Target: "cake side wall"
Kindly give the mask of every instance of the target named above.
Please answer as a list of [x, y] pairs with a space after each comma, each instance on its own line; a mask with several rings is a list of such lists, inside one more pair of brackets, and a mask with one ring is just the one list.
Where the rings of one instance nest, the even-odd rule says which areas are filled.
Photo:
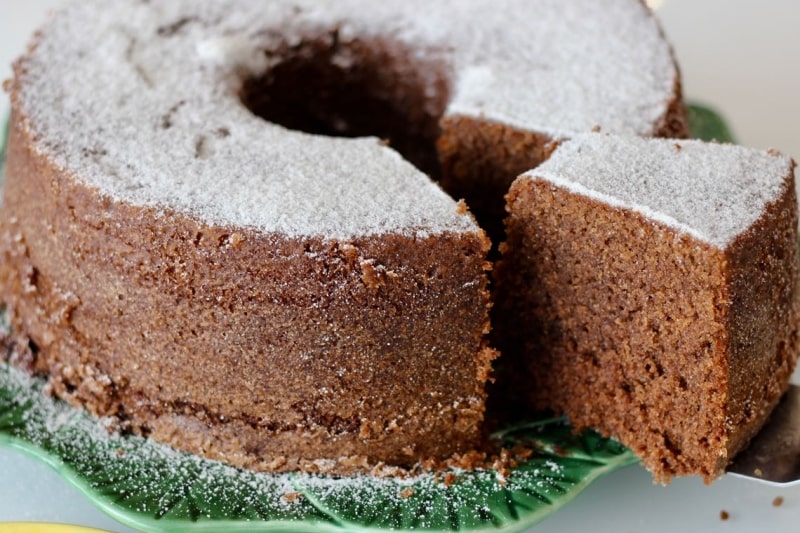
[[750, 229], [735, 240], [727, 251], [730, 299], [731, 350], [728, 363], [731, 369], [727, 422], [731, 433], [728, 445], [728, 459], [743, 449], [764, 423], [785, 390], [796, 363], [798, 352], [798, 330], [800, 323], [798, 312], [798, 268], [797, 201], [794, 178], [791, 173], [786, 178], [785, 192], [779, 200], [769, 205], [762, 216]]
[[269, 470], [304, 468], [363, 469], [380, 461], [398, 465], [468, 450], [478, 443], [492, 350], [486, 347], [488, 299], [485, 270], [486, 241], [479, 234], [447, 234], [417, 239], [394, 235], [337, 242], [316, 238], [290, 239], [239, 228], [209, 227], [176, 213], [136, 207], [105, 199], [52, 166], [46, 156], [34, 150], [22, 117], [14, 115], [10, 140], [4, 206], [0, 220], [0, 287], [20, 343], [32, 347], [27, 361], [41, 373], [49, 373], [53, 392], [100, 415], [118, 415], [132, 429], [193, 452], [251, 468]]
[[503, 354], [499, 366], [526, 368], [528, 379], [510, 380], [507, 387], [527, 392], [529, 404], [567, 414], [575, 428], [590, 427], [617, 438], [639, 455], [658, 481], [668, 481], [672, 475], [699, 474], [709, 478], [719, 474], [720, 460], [726, 453], [725, 409], [727, 400], [727, 296], [722, 252], [646, 219], [633, 211], [619, 210], [537, 180], [521, 178], [515, 182], [509, 195], [508, 242], [501, 247], [503, 258], [496, 269], [496, 344]]

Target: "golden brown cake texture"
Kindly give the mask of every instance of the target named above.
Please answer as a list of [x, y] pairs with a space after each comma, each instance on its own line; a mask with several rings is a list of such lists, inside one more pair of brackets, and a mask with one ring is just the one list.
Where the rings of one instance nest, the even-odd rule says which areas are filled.
[[735, 146], [588, 135], [562, 145], [547, 163], [515, 180], [508, 197], [507, 239], [497, 271], [498, 338], [505, 357], [527, 370], [527, 402], [565, 414], [576, 428], [590, 427], [614, 437], [633, 450], [661, 482], [673, 476], [695, 474], [713, 480], [758, 431], [784, 391], [795, 364], [798, 349], [797, 214], [793, 161], [786, 157]]
[[512, 176], [544, 159], [559, 141], [592, 128], [636, 135], [685, 134], [678, 72], [671, 51], [652, 15], [639, 0], [535, 0], [368, 3], [361, 0], [271, 1], [119, 0], [111, 10], [105, 0], [74, 1], [52, 17], [17, 64], [10, 90], [13, 110], [0, 232], [0, 293], [10, 316], [17, 346], [12, 361], [49, 377], [52, 392], [97, 414], [117, 417], [125, 427], [182, 449], [256, 470], [310, 470], [344, 472], [444, 458], [479, 445], [493, 350], [488, 345], [487, 239], [466, 209], [398, 155], [398, 151], [483, 212], [483, 197], [496, 207]]

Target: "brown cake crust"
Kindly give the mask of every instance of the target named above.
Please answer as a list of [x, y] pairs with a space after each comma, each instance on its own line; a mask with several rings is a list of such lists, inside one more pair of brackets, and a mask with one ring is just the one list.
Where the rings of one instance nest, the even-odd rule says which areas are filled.
[[519, 179], [509, 192], [508, 242], [502, 245], [503, 257], [496, 268], [497, 308], [496, 338], [504, 354], [503, 364], [520, 370], [514, 390], [528, 391], [524, 400], [538, 408], [550, 408], [567, 415], [576, 429], [593, 428], [618, 439], [639, 455], [658, 481], [667, 482], [673, 475], [702, 475], [708, 481], [721, 474], [732, 457], [757, 433], [788, 384], [798, 350], [797, 215], [794, 179], [790, 171], [783, 196], [769, 206], [755, 224], [723, 250], [639, 215], [568, 191], [543, 180]]
[[38, 373], [47, 374], [54, 393], [99, 415], [115, 415], [135, 431], [195, 453], [247, 468], [276, 471], [298, 469], [341, 472], [366, 469], [383, 462], [402, 466], [471, 449], [480, 442], [486, 381], [495, 352], [485, 346], [489, 325], [485, 254], [489, 242], [479, 234], [447, 234], [425, 238], [387, 235], [339, 241], [265, 234], [244, 228], [211, 227], [180, 213], [135, 206], [106, 198], [64, 173], [34, 148], [25, 117], [15, 112], [10, 133], [4, 203], [0, 223], [0, 290], [20, 345], [32, 348], [29, 363]]

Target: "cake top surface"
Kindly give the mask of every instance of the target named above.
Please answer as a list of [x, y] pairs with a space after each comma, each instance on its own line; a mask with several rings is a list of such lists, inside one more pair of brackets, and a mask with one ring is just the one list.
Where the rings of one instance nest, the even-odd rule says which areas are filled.
[[[475, 230], [474, 224], [438, 187], [376, 138], [331, 138], [289, 130], [254, 115], [243, 104], [238, 94], [245, 78], [262, 74], [281, 59], [269, 52], [335, 31], [339, 42], [373, 38], [399, 43], [424, 61], [434, 56], [445, 65], [450, 85], [445, 113], [479, 116], [560, 138], [600, 125], [604, 131], [649, 135], [666, 113], [677, 75], [671, 52], [650, 12], [639, 0], [515, 0], [366, 2], [362, 0], [149, 0], [86, 0], [72, 3], [48, 21], [29, 55], [18, 65], [14, 92], [39, 148], [57, 164], [105, 194], [138, 204], [179, 208], [209, 222], [241, 225], [298, 236], [319, 235], [340, 238], [389, 232], [432, 233]], [[426, 92], [436, 93], [439, 78], [422, 76]], [[333, 60], [345, 63], [353, 58], [342, 56]]]
[[530, 179], [542, 179], [577, 193], [615, 206], [640, 212], [647, 217], [722, 249], [727, 248], [737, 236], [748, 230], [759, 219], [767, 205], [779, 199], [794, 178], [792, 158], [770, 151], [764, 151], [735, 145], [662, 139], [649, 139], [592, 133], [580, 135], [560, 145], [547, 162], [523, 175]]

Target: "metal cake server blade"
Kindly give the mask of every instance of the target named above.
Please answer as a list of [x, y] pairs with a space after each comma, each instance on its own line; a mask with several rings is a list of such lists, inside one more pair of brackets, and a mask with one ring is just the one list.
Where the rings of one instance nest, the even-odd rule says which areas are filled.
[[772, 485], [785, 486], [800, 485], [800, 386], [791, 385], [760, 432], [752, 439], [747, 448], [737, 455], [727, 469], [727, 473], [736, 476], [756, 480]]

